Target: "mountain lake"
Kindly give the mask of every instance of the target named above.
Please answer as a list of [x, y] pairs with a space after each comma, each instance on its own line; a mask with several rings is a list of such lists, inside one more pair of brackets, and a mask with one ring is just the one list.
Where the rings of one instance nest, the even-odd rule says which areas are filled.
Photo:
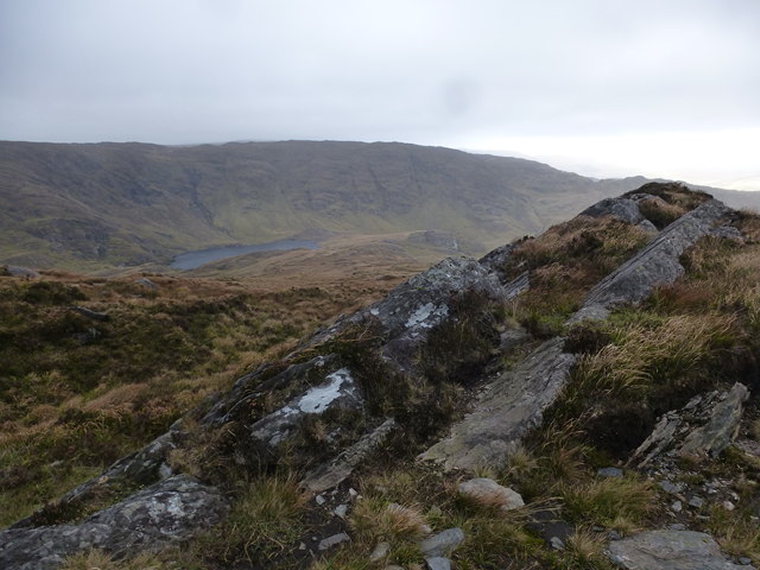
[[298, 249], [319, 249], [318, 243], [310, 240], [297, 240], [285, 239], [261, 244], [218, 247], [184, 253], [177, 256], [171, 261], [170, 268], [185, 270], [193, 269], [214, 261], [255, 252], [278, 251], [284, 251]]

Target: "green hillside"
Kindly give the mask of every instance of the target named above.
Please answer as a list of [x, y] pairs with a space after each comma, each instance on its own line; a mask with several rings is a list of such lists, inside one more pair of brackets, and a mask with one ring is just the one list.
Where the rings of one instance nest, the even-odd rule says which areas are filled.
[[63, 267], [82, 270], [149, 263], [166, 264], [178, 253], [221, 245], [262, 243], [293, 236], [331, 233], [374, 234], [432, 229], [451, 232], [483, 251], [523, 234], [535, 234], [596, 201], [642, 183], [643, 179], [597, 181], [527, 160], [471, 154], [453, 150], [396, 143], [309, 142], [295, 141], [171, 147], [137, 143], [63, 144], [0, 142], [0, 262], [41, 267]]

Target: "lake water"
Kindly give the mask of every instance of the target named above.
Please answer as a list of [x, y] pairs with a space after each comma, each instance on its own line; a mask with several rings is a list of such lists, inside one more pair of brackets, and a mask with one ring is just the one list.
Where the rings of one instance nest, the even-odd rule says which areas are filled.
[[298, 249], [318, 249], [319, 246], [317, 242], [309, 240], [281, 240], [262, 244], [242, 246], [228, 246], [189, 252], [176, 256], [169, 266], [175, 269], [187, 270], [196, 268], [208, 263], [219, 260], [255, 252], [278, 251], [282, 251]]

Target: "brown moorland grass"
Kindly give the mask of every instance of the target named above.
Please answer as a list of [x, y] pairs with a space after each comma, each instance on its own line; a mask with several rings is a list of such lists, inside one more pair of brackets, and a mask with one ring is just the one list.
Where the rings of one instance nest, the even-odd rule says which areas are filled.
[[[165, 431], [172, 422], [216, 391], [225, 389], [244, 372], [291, 349], [297, 341], [327, 319], [380, 297], [396, 280], [372, 281], [346, 279], [324, 287], [293, 287], [292, 280], [280, 288], [262, 288], [256, 281], [182, 277], [150, 274], [109, 278], [79, 276], [65, 272], [45, 272], [36, 280], [0, 277], [0, 502], [4, 505], [0, 524], [11, 524]], [[77, 304], [108, 315], [108, 321], [93, 320], [70, 309]], [[155, 285], [147, 286], [138, 280], [144, 277]]]

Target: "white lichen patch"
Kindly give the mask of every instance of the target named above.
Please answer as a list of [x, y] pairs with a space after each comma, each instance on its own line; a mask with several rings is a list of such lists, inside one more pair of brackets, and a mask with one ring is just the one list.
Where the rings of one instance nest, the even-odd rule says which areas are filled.
[[348, 369], [344, 368], [330, 374], [326, 378], [326, 384], [309, 389], [301, 398], [296, 405], [303, 413], [314, 414], [322, 413], [329, 405], [332, 402], [341, 396], [341, 388], [344, 383], [352, 383], [353, 381]]
[[418, 326], [425, 328], [430, 328], [435, 325], [438, 320], [448, 314], [448, 308], [445, 304], [437, 307], [432, 303], [426, 303], [416, 309], [414, 313], [409, 317], [406, 323], [407, 328]]

